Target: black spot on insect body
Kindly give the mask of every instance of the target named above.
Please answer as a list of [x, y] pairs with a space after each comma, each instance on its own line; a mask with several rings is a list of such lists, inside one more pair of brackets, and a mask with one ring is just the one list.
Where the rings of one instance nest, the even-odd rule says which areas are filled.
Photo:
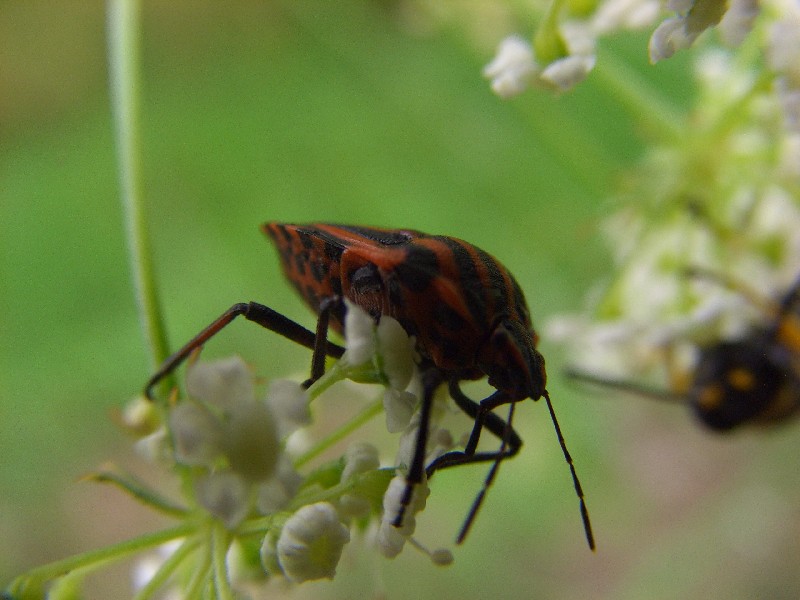
[[314, 239], [309, 232], [299, 229], [297, 231], [297, 235], [299, 239], [302, 246], [307, 250], [311, 249], [314, 245]]
[[433, 317], [440, 327], [451, 332], [457, 332], [468, 326], [467, 321], [456, 311], [444, 302], [437, 302], [433, 310]]
[[306, 273], [306, 255], [302, 253], [295, 253], [294, 256], [294, 267], [299, 274], [304, 276]]
[[329, 284], [332, 291], [336, 296], [342, 296], [342, 284], [341, 279], [338, 275], [338, 268], [334, 270], [335, 272], [329, 279]]
[[433, 278], [437, 276], [439, 269], [436, 253], [428, 248], [418, 245], [409, 247], [404, 260], [395, 265], [394, 272], [401, 284], [414, 292], [423, 292], [428, 289]]
[[389, 303], [393, 306], [398, 307], [403, 307], [404, 298], [403, 289], [401, 283], [393, 273], [390, 273], [386, 278], [385, 283], [387, 291]]
[[311, 273], [314, 279], [317, 283], [321, 283], [325, 278], [328, 274], [329, 264], [322, 260], [316, 259], [310, 261]]

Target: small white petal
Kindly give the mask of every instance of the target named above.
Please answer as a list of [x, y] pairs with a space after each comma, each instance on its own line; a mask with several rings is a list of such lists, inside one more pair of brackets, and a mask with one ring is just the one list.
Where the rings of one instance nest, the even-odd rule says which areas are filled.
[[[401, 526], [394, 528], [405, 537], [413, 534], [415, 526], [415, 515], [424, 509], [430, 491], [426, 480], [413, 486], [411, 500], [405, 509]], [[391, 524], [395, 521], [400, 511], [407, 484], [406, 476], [398, 473], [390, 482], [383, 499], [383, 511], [382, 521]]]
[[344, 483], [355, 475], [379, 468], [380, 464], [378, 450], [374, 445], [363, 442], [357, 442], [350, 445], [345, 452], [344, 456], [345, 464], [340, 480]]
[[661, 6], [659, 0], [608, 0], [600, 3], [592, 18], [592, 28], [595, 33], [603, 35], [615, 32], [621, 29], [640, 29], [651, 25], [660, 14]]
[[398, 321], [390, 317], [382, 317], [377, 328], [378, 348], [382, 361], [382, 369], [388, 378], [391, 387], [400, 390], [405, 389], [409, 384], [413, 376], [415, 365], [413, 358], [414, 354], [414, 349], [408, 335]]
[[374, 356], [376, 347], [375, 338], [375, 321], [361, 307], [345, 299], [346, 310], [345, 321], [346, 352], [342, 360], [353, 366], [360, 366], [371, 360]]
[[531, 45], [525, 40], [519, 36], [509, 36], [500, 42], [495, 58], [483, 70], [484, 77], [491, 80], [492, 90], [499, 96], [503, 98], [510, 98], [523, 92], [533, 83], [539, 71]]
[[730, 0], [730, 5], [727, 11], [722, 18], [718, 27], [723, 40], [727, 45], [735, 47], [741, 44], [744, 39], [751, 31], [754, 23], [760, 12], [759, 0]]
[[339, 520], [339, 516], [334, 506], [326, 501], [302, 507], [285, 522], [276, 546], [277, 556], [281, 568], [286, 577], [296, 583], [324, 578], [333, 579], [344, 546], [350, 539], [350, 531]]
[[383, 402], [386, 420], [386, 426], [389, 433], [397, 433], [403, 431], [409, 424], [417, 404], [417, 398], [413, 393], [389, 388], [384, 391]]
[[306, 391], [300, 384], [290, 380], [283, 380], [279, 379], [271, 382], [267, 394], [267, 403], [277, 422], [281, 437], [284, 437], [298, 429], [311, 424], [311, 417], [309, 409], [309, 399]]
[[220, 422], [207, 408], [192, 401], [185, 401], [172, 408], [169, 414], [169, 425], [175, 448], [175, 458], [179, 463], [196, 466], [201, 465], [210, 465], [222, 452], [222, 435]]
[[253, 378], [244, 361], [238, 355], [225, 359], [208, 362], [196, 362], [188, 366], [186, 378], [187, 392], [190, 397], [224, 409], [243, 400], [252, 400], [254, 396]]
[[258, 486], [256, 505], [261, 514], [270, 514], [283, 509], [296, 494], [303, 481], [302, 477], [295, 469], [286, 455], [281, 455], [276, 472], [273, 477]]
[[137, 440], [134, 444], [134, 451], [144, 459], [154, 463], [164, 463], [168, 462], [171, 464], [174, 459], [174, 455], [172, 443], [164, 426], [154, 432]]
[[698, 35], [687, 33], [685, 18], [681, 17], [673, 17], [665, 20], [658, 26], [651, 36], [649, 44], [649, 55], [651, 63], [656, 63], [664, 59], [670, 58], [676, 51], [690, 47]]
[[570, 89], [585, 79], [587, 75], [594, 67], [597, 58], [593, 55], [573, 55], [555, 61], [548, 65], [541, 74], [540, 78], [560, 91], [565, 91]]
[[402, 550], [407, 540], [407, 538], [399, 533], [389, 522], [382, 521], [379, 526], [375, 540], [375, 544], [382, 555], [386, 558], [395, 558]]
[[266, 404], [252, 400], [233, 406], [223, 424], [223, 444], [224, 452], [232, 469], [250, 481], [263, 481], [272, 476], [282, 451], [275, 422]]
[[248, 497], [248, 488], [242, 476], [230, 471], [219, 471], [198, 479], [195, 484], [195, 490], [198, 502], [219, 520], [223, 522], [228, 529], [233, 529], [245, 518], [249, 510]]

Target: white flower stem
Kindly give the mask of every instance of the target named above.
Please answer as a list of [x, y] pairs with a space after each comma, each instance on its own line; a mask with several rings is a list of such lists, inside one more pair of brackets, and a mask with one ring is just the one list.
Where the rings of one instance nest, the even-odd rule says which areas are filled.
[[[140, 6], [138, 0], [108, 0], [107, 8], [108, 48], [111, 106], [114, 125], [121, 198], [128, 250], [140, 321], [149, 351], [151, 367], [155, 368], [167, 357], [168, 350], [153, 272], [151, 250], [146, 228], [142, 194], [139, 129], [139, 18]], [[172, 387], [171, 381], [164, 386]]]
[[316, 445], [300, 456], [294, 462], [295, 468], [299, 468], [326, 450], [346, 437], [382, 412], [383, 408], [383, 399], [381, 397], [369, 404], [357, 415], [338, 429], [333, 432], [319, 441]]

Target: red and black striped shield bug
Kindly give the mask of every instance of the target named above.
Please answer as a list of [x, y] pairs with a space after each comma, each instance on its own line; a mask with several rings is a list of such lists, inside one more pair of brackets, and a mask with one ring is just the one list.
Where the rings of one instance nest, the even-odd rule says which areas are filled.
[[[761, 307], [769, 317], [766, 324], [752, 328], [740, 339], [719, 341], [700, 347], [692, 370], [684, 376], [673, 377], [677, 382], [686, 382], [673, 391], [653, 389], [633, 382], [605, 378], [573, 369], [567, 374], [574, 379], [658, 399], [685, 401], [701, 423], [711, 430], [724, 432], [746, 425], [771, 425], [787, 421], [800, 410], [800, 277], [778, 302], [767, 301], [740, 283], [725, 281], [719, 282], [738, 290], [753, 303]], [[722, 279], [712, 273], [690, 270], [691, 275]]]
[[[261, 227], [278, 249], [283, 272], [318, 317], [315, 333], [265, 306], [254, 302], [235, 304], [168, 359], [147, 383], [146, 393], [204, 343], [239, 315], [313, 350], [310, 378], [303, 384], [309, 386], [324, 374], [326, 356], [341, 358], [345, 349], [327, 340], [329, 326], [341, 334], [344, 328], [345, 298], [363, 309], [376, 320], [385, 315], [396, 319], [408, 334], [416, 337], [423, 388], [417, 437], [400, 508], [393, 525], [400, 528], [415, 486], [440, 469], [484, 461], [494, 463], [458, 535], [459, 544], [464, 539], [502, 461], [519, 453], [523, 441], [511, 425], [514, 403], [528, 398], [545, 400], [578, 497], [588, 546], [595, 547], [584, 495], [547, 392], [544, 359], [536, 349], [537, 339], [523, 292], [509, 271], [496, 259], [471, 244], [452, 237], [429, 235], [413, 230], [322, 224], [295, 225], [270, 222]], [[425, 452], [434, 393], [444, 383], [456, 405], [475, 422], [463, 451], [449, 451], [425, 466]], [[460, 381], [484, 378], [497, 390], [479, 403], [469, 398], [460, 390]], [[498, 451], [478, 451], [479, 438], [485, 428], [502, 442]], [[509, 403], [509, 417], [503, 420], [492, 410]]]

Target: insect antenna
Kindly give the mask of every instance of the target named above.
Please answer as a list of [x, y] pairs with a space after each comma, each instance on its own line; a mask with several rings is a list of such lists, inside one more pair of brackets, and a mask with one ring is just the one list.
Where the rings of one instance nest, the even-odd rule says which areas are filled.
[[644, 384], [622, 379], [611, 378], [593, 374], [576, 368], [568, 368], [563, 372], [568, 379], [579, 382], [601, 387], [614, 389], [625, 393], [629, 393], [658, 401], [667, 401], [671, 402], [684, 401], [686, 398], [685, 394], [659, 388], [652, 387]]
[[500, 446], [495, 459], [484, 481], [482, 488], [476, 496], [460, 530], [456, 540], [457, 545], [463, 543], [474, 521], [487, 493], [488, 489], [492, 484], [499, 470], [499, 466], [503, 459], [507, 457], [506, 452], [511, 434], [512, 430], [511, 425], [516, 404], [512, 402], [509, 406], [509, 413], [504, 428]]
[[587, 507], [585, 501], [584, 494], [571, 456], [566, 447], [566, 444], [554, 411], [548, 392], [545, 389], [543, 396], [546, 401], [551, 418], [553, 424], [562, 450], [566, 461], [568, 463], [572, 477], [575, 490], [580, 502], [580, 508], [586, 539], [591, 550], [594, 551], [596, 547]]

